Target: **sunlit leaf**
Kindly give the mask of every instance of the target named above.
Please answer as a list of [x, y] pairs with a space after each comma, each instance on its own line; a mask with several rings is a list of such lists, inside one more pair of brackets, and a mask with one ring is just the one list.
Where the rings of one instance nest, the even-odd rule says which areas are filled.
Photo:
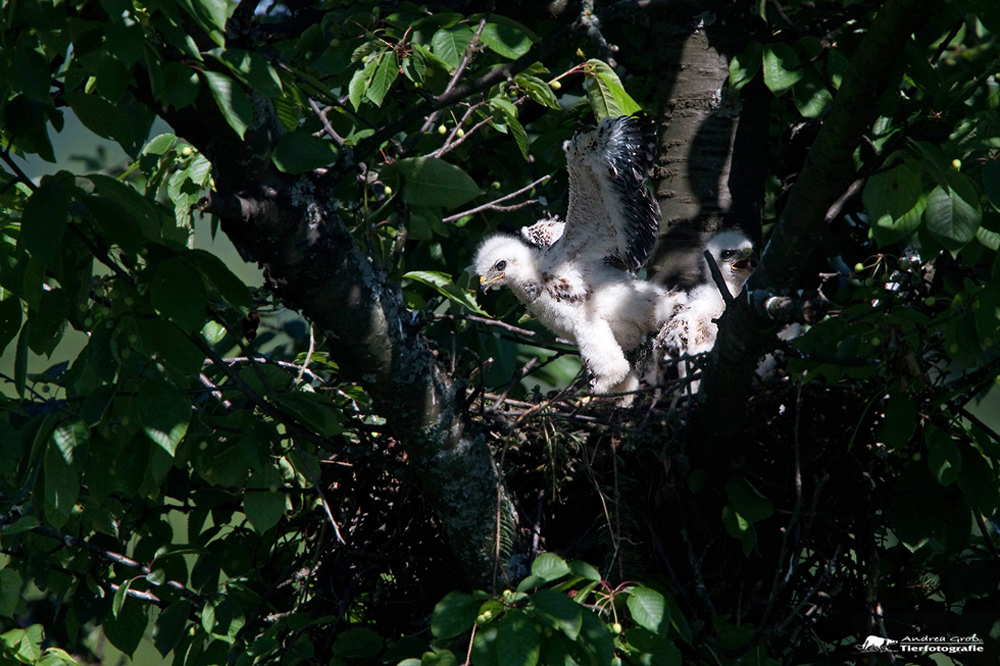
[[418, 157], [398, 160], [387, 168], [398, 173], [403, 179], [403, 199], [411, 205], [436, 206], [451, 208], [464, 204], [483, 192], [472, 178], [461, 168], [438, 158], [430, 157]]
[[247, 128], [253, 121], [253, 111], [251, 106], [240, 86], [229, 76], [214, 71], [203, 71], [202, 75], [226, 121], [238, 135], [242, 139]]
[[764, 45], [762, 57], [765, 84], [774, 94], [779, 95], [790, 89], [804, 77], [803, 67], [798, 55], [791, 45], [783, 43], [771, 43]]

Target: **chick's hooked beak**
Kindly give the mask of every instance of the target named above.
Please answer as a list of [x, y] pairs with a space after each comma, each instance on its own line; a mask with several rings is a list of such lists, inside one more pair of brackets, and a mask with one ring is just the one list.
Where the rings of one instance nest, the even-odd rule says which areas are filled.
[[753, 271], [757, 266], [758, 262], [756, 254], [752, 248], [745, 248], [740, 251], [740, 256], [731, 265], [731, 269], [738, 270]]
[[488, 291], [491, 286], [496, 282], [504, 277], [505, 273], [501, 272], [491, 277], [493, 278], [488, 278], [486, 275], [480, 276], [480, 282], [481, 290], [484, 292]]

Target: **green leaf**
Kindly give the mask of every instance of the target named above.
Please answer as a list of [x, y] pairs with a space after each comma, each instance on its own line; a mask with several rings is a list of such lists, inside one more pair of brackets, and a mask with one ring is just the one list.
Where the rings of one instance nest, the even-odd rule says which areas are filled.
[[793, 102], [803, 117], [810, 118], [817, 118], [825, 114], [832, 101], [832, 95], [823, 79], [814, 67], [810, 66], [806, 70], [802, 79], [793, 88]]
[[918, 420], [918, 412], [915, 400], [909, 394], [895, 395], [890, 399], [886, 406], [883, 424], [881, 428], [881, 439], [890, 449], [895, 450], [903, 448], [910, 440], [916, 428]]
[[615, 647], [613, 638], [605, 622], [589, 609], [583, 609], [583, 627], [576, 644], [584, 649], [591, 658], [591, 664], [610, 664], [614, 656]]
[[23, 581], [19, 573], [13, 569], [6, 568], [0, 570], [0, 617], [14, 618], [18, 605], [22, 601], [21, 590], [23, 586]]
[[434, 651], [425, 652], [419, 662], [423, 666], [458, 666], [459, 662], [452, 651], [445, 649], [435, 648]]
[[590, 59], [585, 64], [585, 70], [589, 75], [585, 82], [585, 86], [590, 103], [598, 121], [611, 117], [617, 117], [633, 114], [642, 110], [640, 106], [626, 92], [619, 78], [612, 68], [602, 61], [595, 59]]
[[498, 630], [498, 623], [492, 623], [478, 627], [474, 636], [471, 649], [471, 653], [472, 663], [476, 666], [497, 666], [497, 649], [496, 649]]
[[556, 109], [560, 109], [558, 100], [551, 87], [544, 81], [538, 77], [528, 74], [522, 73], [515, 76], [515, 83], [524, 89], [533, 101], [549, 108]]
[[379, 58], [371, 58], [363, 68], [356, 71], [352, 77], [348, 87], [348, 97], [355, 111], [358, 111], [359, 108], [379, 64]]
[[433, 36], [431, 42], [434, 54], [451, 69], [456, 69], [460, 64], [464, 56], [465, 52], [473, 37], [473, 32], [468, 26], [459, 25], [451, 28], [438, 30]]
[[123, 183], [114, 178], [101, 174], [90, 174], [86, 176], [93, 184], [97, 193], [125, 210], [145, 237], [154, 240], [159, 240], [160, 236], [161, 218], [155, 205], [149, 200], [144, 197], [129, 184]]
[[900, 218], [912, 209], [920, 199], [921, 188], [920, 173], [905, 162], [898, 166], [871, 176], [865, 186], [862, 199], [867, 213], [873, 220], [888, 214], [894, 220]]
[[166, 382], [147, 378], [141, 383], [134, 402], [140, 418], [143, 431], [146, 436], [165, 451], [172, 457], [187, 431], [191, 416], [192, 406], [190, 401], [179, 389]]
[[985, 194], [988, 200], [995, 210], [1000, 211], [1000, 159], [990, 159], [985, 164], [982, 171], [982, 180]]
[[113, 597], [112, 604], [112, 613], [114, 617], [118, 617], [120, 613], [123, 604], [127, 596], [128, 591], [134, 579], [129, 579], [120, 584]]
[[80, 486], [80, 479], [79, 472], [76, 466], [65, 460], [62, 454], [56, 446], [48, 446], [45, 451], [43, 463], [44, 477], [44, 502], [46, 519], [57, 529], [61, 529], [71, 514], [79, 496]]
[[502, 23], [488, 22], [484, 26], [479, 38], [491, 50], [504, 57], [511, 59], [516, 59], [529, 51], [532, 45], [532, 40], [524, 27], [510, 23]]
[[173, 603], [165, 609], [160, 612], [153, 629], [153, 643], [159, 653], [165, 658], [174, 648], [183, 634], [188, 622], [192, 607], [190, 601], [182, 600]]
[[498, 623], [498, 631], [496, 643], [498, 662], [498, 666], [534, 666], [538, 663], [540, 652], [540, 642], [539, 635], [534, 622], [521, 610], [512, 610], [504, 615]]
[[447, 298], [474, 313], [482, 315], [486, 314], [477, 304], [473, 294], [456, 285], [448, 274], [434, 271], [410, 271], [401, 277], [411, 279], [433, 288]]
[[365, 96], [377, 106], [381, 107], [384, 98], [392, 84], [398, 76], [399, 70], [398, 58], [394, 50], [388, 49], [379, 57], [377, 66], [365, 91]]
[[961, 469], [958, 476], [958, 483], [970, 504], [979, 514], [986, 516], [992, 516], [1000, 506], [1000, 482], [995, 468], [991, 466], [986, 457], [976, 448], [960, 441], [961, 457]]
[[519, 148], [523, 157], [526, 161], [530, 161], [528, 153], [528, 137], [525, 129], [518, 119], [516, 109], [512, 103], [505, 99], [499, 97], [490, 100], [490, 106], [493, 111], [502, 115], [505, 123]]
[[950, 486], [957, 480], [962, 467], [962, 454], [952, 437], [948, 432], [931, 424], [926, 427], [924, 439], [928, 450], [927, 463], [931, 475], [943, 486]]
[[573, 575], [589, 581], [600, 582], [602, 579], [598, 570], [588, 563], [581, 561], [573, 561], [568, 563], [568, 565]]
[[384, 642], [381, 636], [376, 632], [365, 627], [353, 627], [338, 634], [331, 650], [337, 656], [347, 659], [361, 659], [373, 657], [382, 651]]
[[23, 398], [24, 393], [26, 386], [28, 357], [29, 355], [28, 344], [30, 336], [31, 322], [27, 321], [22, 328], [16, 344], [14, 367], [15, 390], [18, 396]]
[[734, 509], [743, 517], [752, 523], [761, 521], [771, 516], [773, 512], [773, 503], [758, 491], [742, 476], [730, 478], [726, 485], [726, 495]]
[[954, 174], [949, 177], [950, 187], [946, 188], [939, 185], [929, 195], [924, 217], [928, 230], [946, 249], [956, 252], [974, 239], [981, 222], [981, 213], [976, 188], [967, 177], [961, 174]]
[[753, 40], [743, 52], [734, 56], [729, 65], [729, 86], [735, 91], [739, 91], [759, 73], [762, 67], [762, 58], [763, 48], [759, 41]]
[[76, 455], [75, 450], [88, 444], [90, 439], [90, 430], [83, 421], [74, 421], [61, 424], [53, 430], [52, 437], [57, 449], [67, 464], [74, 465]]
[[110, 642], [127, 656], [132, 657], [142, 638], [148, 623], [145, 607], [141, 601], [128, 596], [124, 601], [117, 615], [107, 617], [102, 626], [105, 634]]
[[11, 295], [6, 300], [0, 301], [0, 355], [2, 355], [7, 346], [14, 338], [20, 329], [23, 317], [21, 300], [15, 296]]
[[208, 293], [201, 275], [184, 256], [175, 256], [162, 261], [156, 268], [149, 290], [150, 302], [157, 313], [170, 320], [183, 330], [190, 333], [201, 329], [207, 318]]
[[576, 640], [583, 626], [582, 606], [571, 599], [565, 594], [549, 589], [541, 589], [529, 596], [539, 617], [549, 624], [553, 628], [559, 630], [572, 640]]
[[666, 636], [670, 625], [670, 610], [663, 595], [656, 591], [646, 587], [636, 586], [629, 590], [627, 605], [631, 613], [632, 619], [639, 625], [660, 636]]
[[275, 395], [282, 409], [291, 414], [301, 423], [323, 437], [335, 437], [343, 432], [342, 422], [343, 418], [343, 411], [326, 397], [321, 394], [302, 392]]
[[448, 594], [434, 607], [431, 618], [431, 631], [434, 637], [440, 639], [447, 639], [452, 638], [472, 628], [478, 615], [481, 602], [471, 595], [462, 593], [458, 591], [453, 591]]
[[226, 0], [179, 0], [178, 4], [203, 28], [216, 43], [222, 46], [224, 42], [225, 25], [228, 17], [228, 6]]
[[276, 145], [271, 157], [276, 167], [282, 172], [295, 174], [308, 172], [334, 163], [338, 157], [338, 150], [335, 144], [317, 137], [304, 130], [297, 130], [283, 135]]
[[205, 360], [205, 354], [195, 346], [188, 336], [171, 322], [155, 319], [139, 318], [135, 323], [144, 350], [164, 364], [170, 372], [178, 377], [185, 377], [200, 370]]
[[265, 465], [262, 469], [255, 471], [248, 482], [244, 498], [244, 509], [247, 516], [256, 531], [261, 535], [275, 525], [284, 516], [286, 497], [284, 492], [279, 492], [282, 482], [280, 475], [273, 465]]
[[128, 117], [116, 106], [107, 100], [95, 94], [88, 94], [77, 91], [68, 91], [63, 96], [81, 122], [90, 130], [103, 138], [115, 141], [131, 153], [139, 147]]
[[462, 169], [443, 160], [432, 157], [418, 157], [399, 160], [390, 165], [387, 170], [397, 172], [404, 180], [402, 197], [408, 204], [422, 206], [439, 206], [450, 208], [462, 205], [482, 193], [475, 181]]
[[271, 98], [276, 98], [281, 96], [283, 92], [282, 82], [275, 68], [264, 56], [259, 53], [236, 48], [228, 48], [217, 53], [220, 61], [231, 67], [255, 90]]
[[727, 505], [722, 509], [721, 519], [726, 532], [732, 537], [740, 540], [744, 555], [747, 557], [756, 545], [756, 532], [751, 521], [742, 516], [732, 505]]
[[541, 553], [532, 563], [531, 571], [533, 575], [547, 582], [551, 582], [559, 579], [571, 573], [571, 569], [563, 559], [554, 553]]
[[763, 59], [764, 81], [768, 88], [776, 95], [780, 95], [792, 87], [803, 78], [804, 74], [800, 60], [792, 46], [784, 43], [773, 43], [763, 46]]
[[231, 305], [244, 313], [253, 307], [253, 299], [249, 289], [245, 283], [231, 271], [227, 265], [216, 255], [204, 250], [196, 249], [185, 253], [185, 257], [194, 265], [208, 284], [215, 289], [219, 296]]
[[253, 121], [253, 110], [241, 88], [232, 78], [224, 74], [205, 70], [201, 73], [208, 86], [210, 91], [226, 121], [238, 135], [242, 139], [247, 128]]
[[39, 262], [46, 262], [59, 251], [67, 225], [70, 199], [64, 185], [72, 182], [72, 178], [67, 172], [61, 172], [53, 177], [46, 177], [24, 205], [21, 221], [21, 231], [18, 241], [17, 248]]

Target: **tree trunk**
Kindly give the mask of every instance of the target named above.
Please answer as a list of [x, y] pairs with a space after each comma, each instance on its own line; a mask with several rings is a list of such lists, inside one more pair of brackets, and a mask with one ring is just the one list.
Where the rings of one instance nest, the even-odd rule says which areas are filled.
[[253, 258], [261, 265], [270, 284], [287, 304], [298, 309], [327, 334], [330, 358], [340, 366], [342, 378], [358, 382], [371, 396], [376, 412], [385, 416], [387, 424], [406, 452], [420, 488], [434, 510], [470, 584], [491, 587], [497, 566], [505, 573], [518, 518], [484, 437], [470, 428], [464, 409], [465, 388], [444, 370], [404, 306], [399, 284], [389, 279], [388, 268], [380, 267], [359, 247], [324, 193], [331, 191], [305, 176], [294, 178], [274, 172], [268, 157], [280, 131], [269, 100], [258, 98], [255, 105], [255, 122], [241, 142], [209, 100], [179, 113], [147, 101], [181, 135], [200, 148], [215, 166], [217, 191], [209, 196], [203, 209], [220, 217], [223, 229], [245, 258]]
[[[664, 72], [659, 84], [661, 128], [659, 160], [653, 175], [663, 217], [660, 241], [649, 264], [658, 282], [691, 286], [703, 277], [701, 251], [706, 237], [722, 227], [740, 227], [759, 242], [767, 143], [767, 95], [761, 84], [747, 91], [743, 99], [727, 90], [729, 58], [744, 49], [755, 34], [746, 27], [761, 22], [744, 3], [720, 1], [664, 16], [653, 27], [659, 71]], [[737, 164], [756, 164], [756, 168], [733, 168]]]

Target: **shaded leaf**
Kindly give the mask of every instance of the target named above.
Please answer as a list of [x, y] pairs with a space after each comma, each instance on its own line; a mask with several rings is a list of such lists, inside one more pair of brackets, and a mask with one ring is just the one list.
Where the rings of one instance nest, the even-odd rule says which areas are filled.
[[479, 612], [481, 601], [476, 599], [471, 595], [453, 591], [448, 594], [435, 605], [431, 618], [431, 632], [436, 638], [443, 639], [452, 638], [471, 629]]
[[572, 640], [576, 640], [583, 625], [582, 606], [569, 598], [566, 594], [549, 589], [541, 589], [529, 596], [539, 617], [555, 629], [559, 630]]
[[730, 478], [726, 485], [726, 495], [733, 507], [750, 522], [758, 522], [771, 516], [773, 512], [773, 503], [755, 488], [742, 476]]
[[924, 217], [928, 229], [935, 238], [946, 248], [953, 251], [959, 250], [974, 239], [981, 222], [981, 213], [978, 201], [978, 195], [974, 186], [968, 178], [961, 174], [954, 174], [949, 180], [950, 187], [946, 188], [939, 185], [929, 195]]
[[364, 658], [373, 657], [382, 651], [384, 641], [378, 633], [365, 627], [353, 627], [338, 634], [331, 650], [335, 655], [344, 658]]
[[949, 486], [957, 480], [962, 467], [962, 454], [949, 433], [931, 424], [927, 426], [925, 433], [925, 441], [928, 451], [927, 463], [930, 474], [943, 486]]
[[498, 666], [534, 666], [538, 663], [540, 652], [540, 642], [539, 635], [534, 623], [523, 611], [513, 610], [504, 615], [498, 623], [498, 631], [496, 643]]
[[191, 403], [181, 391], [167, 382], [148, 379], [141, 384], [133, 405], [138, 411], [143, 431], [147, 437], [159, 446], [171, 456], [175, 454], [177, 448], [187, 431], [191, 416]]
[[166, 259], [157, 266], [149, 290], [150, 302], [156, 311], [186, 332], [193, 332], [201, 329], [207, 318], [208, 293], [200, 273], [183, 257], [177, 256]]

